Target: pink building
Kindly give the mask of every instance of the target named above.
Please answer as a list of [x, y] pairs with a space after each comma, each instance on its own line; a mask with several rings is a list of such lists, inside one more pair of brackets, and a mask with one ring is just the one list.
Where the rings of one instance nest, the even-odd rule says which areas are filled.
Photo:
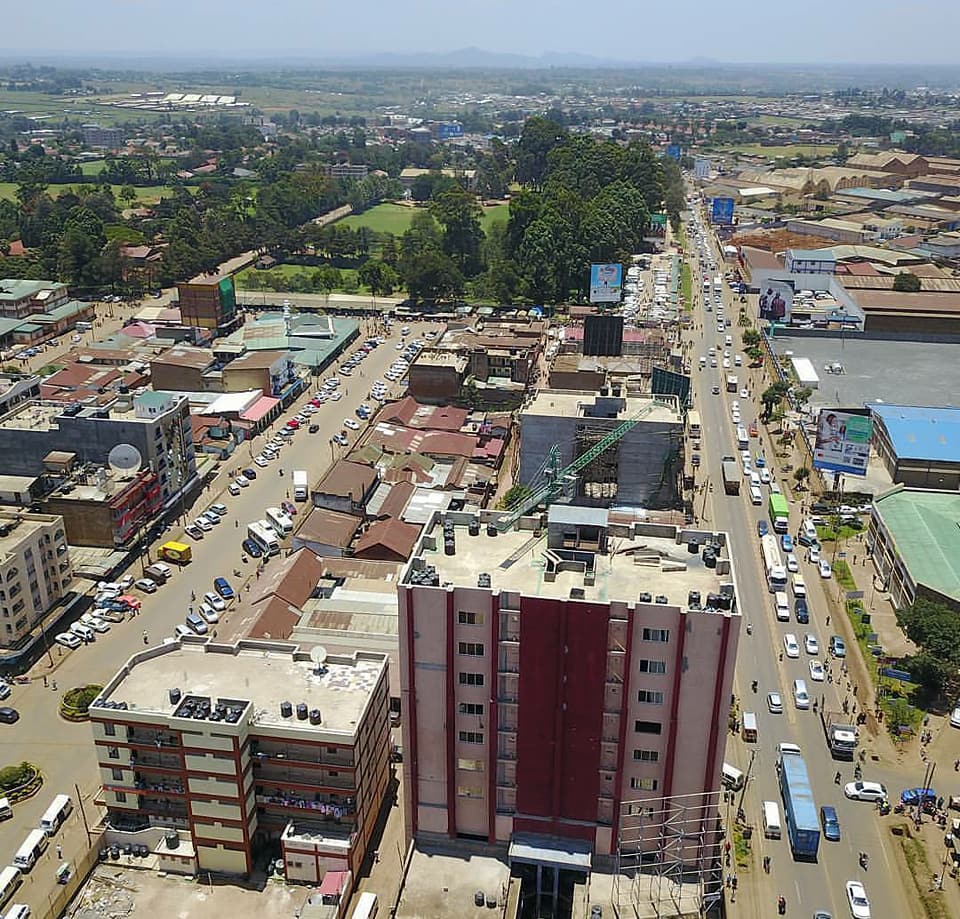
[[407, 836], [461, 838], [511, 846], [511, 854], [556, 846], [602, 857], [615, 854], [620, 818], [649, 800], [718, 790], [740, 621], [735, 578], [724, 535], [620, 519], [603, 509], [553, 505], [544, 535], [524, 529], [497, 534], [464, 515], [448, 515], [446, 531], [438, 516], [425, 530], [398, 587], [404, 746], [405, 817]]

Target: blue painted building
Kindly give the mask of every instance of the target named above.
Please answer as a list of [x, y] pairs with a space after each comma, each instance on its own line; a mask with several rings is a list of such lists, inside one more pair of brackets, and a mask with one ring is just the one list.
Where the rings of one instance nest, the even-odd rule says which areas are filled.
[[867, 403], [874, 417], [874, 448], [894, 482], [911, 487], [955, 491], [960, 489], [960, 408], [912, 406], [881, 403]]

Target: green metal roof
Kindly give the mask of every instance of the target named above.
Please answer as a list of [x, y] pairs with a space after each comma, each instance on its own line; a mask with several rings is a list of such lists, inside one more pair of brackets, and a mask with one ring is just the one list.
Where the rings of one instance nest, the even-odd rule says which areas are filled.
[[960, 493], [903, 489], [896, 489], [877, 498], [875, 504], [900, 556], [907, 567], [914, 582], [925, 585], [960, 602]]
[[41, 291], [55, 289], [63, 286], [60, 282], [45, 280], [5, 279], [0, 279], [0, 301], [15, 301], [30, 296], [34, 296]]

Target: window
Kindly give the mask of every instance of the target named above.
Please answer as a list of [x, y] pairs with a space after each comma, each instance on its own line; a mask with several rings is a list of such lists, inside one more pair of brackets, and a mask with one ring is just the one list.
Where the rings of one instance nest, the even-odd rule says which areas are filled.
[[642, 689], [638, 691], [638, 702], [646, 704], [655, 704], [659, 705], [663, 704], [664, 699], [664, 695], [663, 691], [645, 690]]
[[114, 792], [117, 803], [125, 803], [127, 799], [127, 796], [125, 792]]
[[469, 625], [478, 626], [484, 624], [484, 614], [482, 613], [462, 610], [458, 612], [458, 622], [462, 625]]
[[636, 804], [627, 804], [627, 816], [641, 816], [649, 819], [654, 817], [654, 809], [653, 807]]
[[658, 735], [661, 733], [662, 727], [660, 722], [637, 720], [635, 723], [635, 732], [638, 733], [654, 734]]
[[484, 736], [483, 732], [463, 731], [459, 731], [458, 736], [461, 743], [482, 744], [484, 741]]
[[659, 761], [659, 752], [654, 750], [643, 750], [635, 749], [633, 752], [633, 760], [641, 762], [648, 762], [655, 763]]
[[484, 760], [459, 758], [457, 760], [457, 768], [466, 771], [475, 771], [480, 772], [484, 771]]
[[108, 757], [112, 759], [119, 759], [119, 748], [115, 746], [110, 746], [112, 747], [108, 747]]
[[484, 705], [481, 703], [459, 703], [459, 713], [463, 715], [477, 715], [482, 716], [484, 713]]
[[112, 779], [115, 781], [123, 781], [123, 770], [119, 768], [112, 768]]
[[457, 793], [459, 797], [474, 798], [483, 798], [483, 793], [482, 788], [477, 786], [470, 786], [458, 785]]
[[651, 628], [645, 627], [642, 631], [642, 641], [667, 643], [670, 639], [670, 631], [667, 629]]
[[665, 674], [666, 670], [665, 660], [651, 660], [643, 659], [638, 662], [638, 668], [640, 673], [661, 674]]
[[459, 672], [459, 681], [460, 685], [477, 686], [484, 686], [484, 676], [482, 673], [470, 672]]
[[481, 643], [463, 642], [459, 642], [458, 650], [460, 655], [475, 656], [482, 657], [484, 654], [484, 645]]
[[113, 723], [103, 723], [104, 734], [108, 736], [116, 736], [116, 725]]
[[654, 791], [658, 790], [658, 779], [654, 778], [645, 778], [633, 777], [630, 781], [630, 787], [635, 790]]

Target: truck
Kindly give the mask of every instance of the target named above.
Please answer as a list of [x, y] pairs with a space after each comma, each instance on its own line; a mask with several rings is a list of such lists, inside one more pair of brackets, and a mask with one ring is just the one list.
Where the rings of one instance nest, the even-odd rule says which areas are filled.
[[787, 501], [785, 497], [782, 493], [772, 493], [769, 495], [768, 508], [768, 512], [772, 527], [775, 533], [783, 534], [789, 532], [789, 509]]
[[779, 783], [783, 802], [789, 841], [795, 860], [816, 860], [819, 848], [820, 830], [817, 809], [814, 799], [805, 761], [799, 752], [786, 752], [782, 744], [779, 760]]
[[722, 475], [725, 493], [729, 495], [735, 495], [739, 494], [740, 486], [740, 470], [737, 461], [731, 456], [725, 456], [722, 460]]
[[858, 741], [857, 729], [855, 725], [851, 723], [849, 717], [841, 712], [821, 709], [820, 716], [828, 746], [834, 759], [850, 761], [854, 759]]
[[308, 487], [307, 474], [305, 470], [293, 470], [293, 496], [295, 501], [300, 502], [306, 501], [308, 497]]
[[186, 544], [174, 541], [170, 541], [161, 545], [158, 550], [158, 555], [163, 559], [167, 561], [172, 561], [176, 563], [186, 563], [191, 561], [192, 557], [192, 550], [190, 546]]

